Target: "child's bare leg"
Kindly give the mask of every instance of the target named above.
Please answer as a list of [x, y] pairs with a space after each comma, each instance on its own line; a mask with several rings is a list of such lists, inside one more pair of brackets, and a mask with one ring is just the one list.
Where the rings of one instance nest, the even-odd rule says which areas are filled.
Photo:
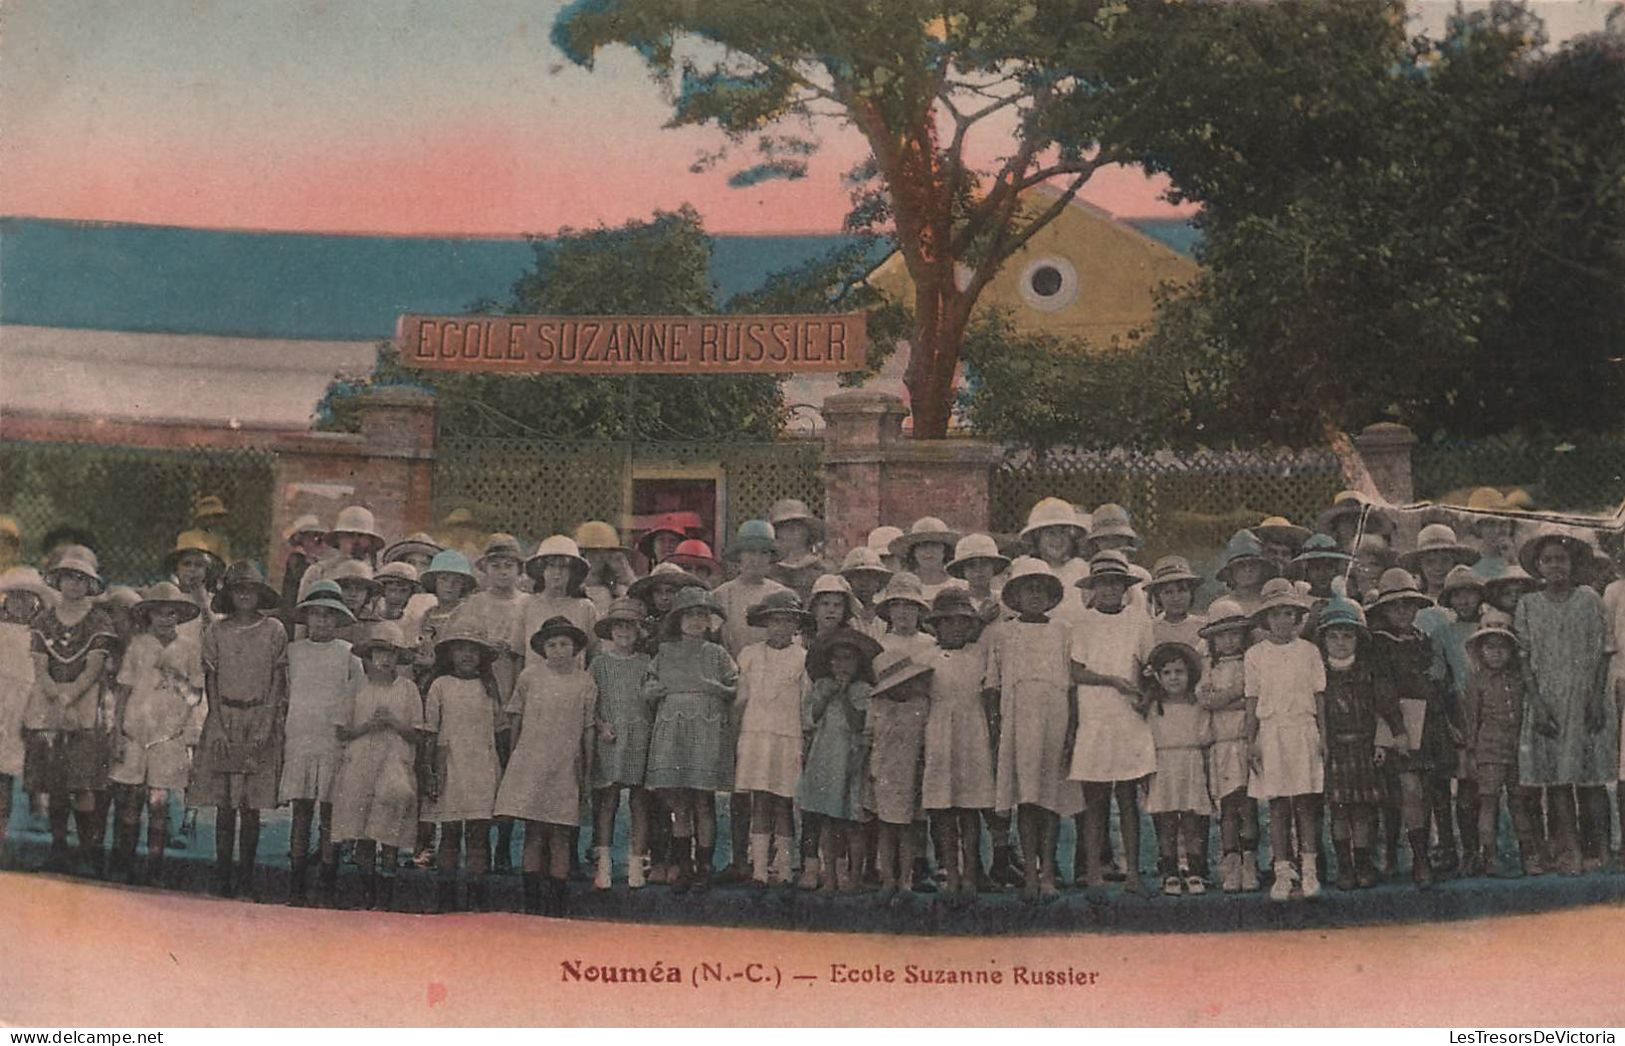
[[695, 827], [697, 885], [702, 889], [708, 888], [711, 875], [717, 827], [716, 799], [712, 792], [694, 789], [690, 791]]
[[870, 835], [868, 827], [863, 822], [849, 821], [844, 823], [844, 840], [848, 865], [847, 880], [842, 885], [843, 889], [854, 892], [861, 890], [863, 886], [860, 870], [861, 858], [868, 850]]
[[535, 875], [544, 871], [544, 858], [548, 843], [542, 822], [526, 820], [521, 864], [523, 873]]
[[169, 835], [169, 792], [163, 789], [151, 789], [148, 799], [147, 863], [146, 870], [147, 882], [161, 883], [163, 862]]
[[1269, 832], [1272, 851], [1272, 861], [1278, 866], [1283, 862], [1291, 863], [1293, 855], [1292, 842], [1293, 823], [1292, 800], [1286, 796], [1268, 799], [1270, 819]]
[[635, 857], [647, 856], [649, 851], [650, 829], [650, 821], [653, 804], [653, 797], [649, 791], [641, 787], [634, 786], [629, 791], [628, 799], [630, 814], [630, 852]]
[[1186, 856], [1186, 868], [1188, 877], [1199, 878], [1205, 882], [1208, 876], [1208, 856], [1209, 818], [1203, 815], [1187, 812], [1180, 814], [1180, 837]]
[[1053, 900], [1059, 897], [1055, 864], [1056, 866], [1059, 831], [1059, 815], [1046, 809], [1035, 808], [1039, 833], [1038, 851], [1041, 859], [1039, 878], [1040, 899]]
[[[595, 790], [593, 794], [594, 823], [593, 830], [593, 842], [595, 847], [604, 847], [611, 846], [613, 842], [613, 826], [619, 804], [619, 787], [614, 785]], [[527, 846], [529, 834], [527, 826]]]
[[1124, 864], [1127, 877], [1125, 887], [1128, 892], [1138, 892], [1140, 888], [1139, 868], [1140, 864], [1140, 818], [1138, 806], [1138, 782], [1134, 781], [1114, 782], [1113, 789], [1118, 804], [1120, 833], [1122, 838]]
[[1306, 855], [1311, 861], [1321, 846], [1321, 813], [1319, 797], [1312, 795], [1293, 796], [1293, 807], [1301, 856]]
[[[536, 822], [537, 835], [545, 834], [549, 860], [547, 870], [549, 877], [562, 884], [568, 878], [571, 848], [571, 826], [546, 825]], [[530, 832], [530, 825], [527, 823], [527, 838]]]
[[838, 826], [833, 818], [819, 817], [817, 844], [817, 858], [820, 868], [820, 889], [833, 893], [838, 887], [836, 871], [838, 857], [837, 848]]
[[921, 852], [921, 842], [924, 834], [917, 823], [900, 826], [893, 826], [898, 838], [898, 885], [905, 890], [911, 889], [916, 862]]
[[876, 867], [883, 893], [888, 894], [895, 892], [898, 884], [896, 861], [900, 830], [896, 825], [880, 822], [878, 826], [878, 837]]
[[489, 832], [491, 824], [489, 818], [475, 821], [466, 822], [465, 834], [467, 853], [467, 868], [470, 879], [477, 880], [484, 876], [489, 866]]
[[257, 861], [257, 852], [261, 820], [260, 810], [255, 809], [241, 809], [239, 813], [239, 865], [238, 874], [248, 896], [252, 899], [255, 891], [254, 878]]
[[321, 802], [317, 810], [318, 820], [318, 850], [324, 865], [334, 863], [338, 857], [332, 839], [333, 806], [331, 802]]
[[1611, 833], [1609, 802], [1605, 786], [1580, 786], [1575, 789], [1578, 808], [1578, 834], [1584, 868], [1588, 871], [1600, 870], [1607, 851]]
[[750, 873], [747, 858], [750, 834], [757, 823], [754, 819], [755, 809], [749, 792], [735, 792], [728, 797], [730, 828], [731, 858], [729, 868], [733, 878], [740, 880], [748, 878]]
[[1023, 900], [1030, 903], [1038, 898], [1040, 891], [1040, 869], [1041, 849], [1043, 842], [1039, 808], [1030, 804], [1021, 804], [1017, 810], [1017, 832], [1024, 862], [1024, 879], [1021, 895]]
[[981, 871], [981, 824], [984, 811], [962, 810], [958, 812], [958, 830], [959, 852], [956, 859], [961, 869], [961, 891], [973, 900], [978, 888], [978, 878]]
[[436, 852], [436, 866], [439, 877], [444, 880], [450, 880], [456, 877], [459, 869], [463, 832], [463, 822], [444, 822], [440, 826], [438, 846]]
[[939, 856], [946, 874], [945, 889], [946, 894], [957, 894], [961, 888], [960, 848], [960, 827], [959, 810], [934, 810], [930, 812], [934, 830], [933, 834], [939, 847]]
[[315, 804], [313, 799], [294, 799], [291, 804], [291, 817], [289, 843], [289, 860], [298, 862], [301, 868], [310, 856], [309, 852], [310, 836]]
[[1102, 849], [1098, 841], [1100, 836], [1105, 833], [1106, 818], [1109, 814], [1111, 791], [1109, 783], [1084, 782], [1085, 808], [1083, 815], [1083, 831], [1079, 833], [1076, 845], [1084, 851], [1084, 863], [1085, 883], [1090, 888], [1103, 887], [1105, 882], [1101, 858]]
[[1179, 848], [1179, 814], [1165, 812], [1152, 814], [1152, 820], [1158, 857], [1158, 874], [1165, 879], [1177, 875]]
[[1545, 789], [1551, 842], [1559, 873], [1567, 875], [1579, 874], [1580, 866], [1579, 814], [1575, 788], [1571, 786], [1553, 786]]
[[[217, 894], [228, 897], [234, 894], [233, 869], [237, 830], [237, 810], [228, 806], [216, 807], [215, 827], [216, 865], [214, 887]], [[54, 804], [56, 798], [53, 793], [52, 799]]]

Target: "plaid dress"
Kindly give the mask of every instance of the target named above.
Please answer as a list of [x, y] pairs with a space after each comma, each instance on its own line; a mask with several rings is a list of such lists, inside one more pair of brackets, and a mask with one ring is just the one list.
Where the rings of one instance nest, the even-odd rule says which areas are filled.
[[1368, 657], [1357, 657], [1353, 665], [1343, 670], [1327, 665], [1327, 684], [1324, 697], [1326, 722], [1324, 726], [1327, 752], [1324, 793], [1327, 801], [1334, 803], [1378, 803], [1384, 798], [1385, 789], [1374, 760], [1374, 747], [1378, 719], [1379, 681]]

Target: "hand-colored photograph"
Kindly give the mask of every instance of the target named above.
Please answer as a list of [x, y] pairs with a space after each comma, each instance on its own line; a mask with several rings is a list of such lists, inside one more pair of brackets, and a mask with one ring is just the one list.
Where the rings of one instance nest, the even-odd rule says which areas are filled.
[[9, 0], [0, 25], [0, 936], [8, 945], [0, 1024], [21, 1028], [703, 1026], [1607, 1027], [1625, 1016], [1625, 133], [1625, 3], [1620, 0], [477, 0], [471, 1]]

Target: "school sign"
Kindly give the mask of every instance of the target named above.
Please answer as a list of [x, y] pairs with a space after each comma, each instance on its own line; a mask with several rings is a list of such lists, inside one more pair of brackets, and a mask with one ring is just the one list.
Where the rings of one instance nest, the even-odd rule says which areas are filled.
[[868, 337], [863, 313], [849, 314], [692, 316], [449, 316], [406, 314], [398, 320], [396, 341], [402, 362], [419, 369], [522, 374], [543, 373], [607, 374], [708, 374], [837, 372], [864, 368]]

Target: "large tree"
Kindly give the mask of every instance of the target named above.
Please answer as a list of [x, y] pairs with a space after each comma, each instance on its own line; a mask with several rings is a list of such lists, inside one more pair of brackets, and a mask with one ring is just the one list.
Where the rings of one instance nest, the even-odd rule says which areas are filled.
[[[616, 44], [633, 47], [672, 99], [672, 125], [712, 125], [737, 143], [759, 135], [755, 164], [734, 176], [740, 182], [805, 175], [812, 142], [803, 133], [826, 120], [853, 126], [872, 152], [850, 224], [891, 231], [914, 286], [907, 381], [917, 437], [942, 437], [953, 405], [955, 370], [975, 303], [1002, 263], [1063, 210], [1096, 170], [1118, 158], [1111, 147], [1075, 136], [1059, 142], [1054, 121], [1065, 100], [1088, 85], [1095, 58], [1127, 5], [1090, 0], [594, 0], [567, 6], [554, 23], [553, 40], [569, 58], [589, 68], [597, 51]], [[1023, 198], [1028, 190], [1053, 181], [1059, 192], [1035, 207]], [[999, 158], [979, 165], [980, 149]]]

